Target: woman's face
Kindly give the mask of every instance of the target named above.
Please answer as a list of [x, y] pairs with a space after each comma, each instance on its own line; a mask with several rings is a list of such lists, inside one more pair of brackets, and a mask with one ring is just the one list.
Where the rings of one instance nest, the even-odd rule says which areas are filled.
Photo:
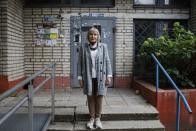
[[90, 32], [89, 35], [89, 42], [92, 44], [96, 43], [98, 39], [98, 33], [96, 32]]

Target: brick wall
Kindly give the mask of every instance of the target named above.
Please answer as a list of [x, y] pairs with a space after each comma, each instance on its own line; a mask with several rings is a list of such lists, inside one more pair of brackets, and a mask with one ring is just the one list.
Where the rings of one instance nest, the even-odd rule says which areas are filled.
[[5, 15], [7, 11], [6, 5], [7, 7], [7, 2], [5, 0], [1, 0], [3, 1], [0, 1], [0, 44], [1, 42], [0, 47], [0, 75], [2, 75], [5, 73], [3, 72], [5, 68], [5, 64], [4, 64], [6, 61], [6, 53], [4, 53], [6, 50], [6, 44], [5, 44], [7, 39], [6, 39], [4, 34], [6, 33], [6, 28], [7, 30], [6, 25], [6, 17]]
[[194, 33], [196, 33], [196, 1], [195, 0], [191, 0], [191, 28]]
[[0, 49], [1, 53], [0, 57], [1, 61], [0, 66], [0, 75], [1, 85], [1, 90], [3, 90], [2, 88], [8, 88], [9, 86], [9, 82], [18, 81], [18, 79], [20, 79], [24, 77], [24, 45], [23, 36], [24, 38], [23, 31], [23, 4], [22, 0], [2, 0], [1, 2], [0, 0], [1, 16], [1, 23], [0, 27], [1, 40]]
[[15, 80], [19, 78], [24, 77], [24, 43], [23, 24], [23, 4], [21, 0], [10, 0], [8, 1], [7, 16], [7, 69], [6, 71], [8, 76], [8, 80], [11, 81]]
[[[41, 23], [44, 16], [53, 16], [57, 17], [59, 12], [59, 8], [24, 8], [24, 21], [25, 39], [24, 37], [25, 45], [25, 73], [28, 75], [33, 74], [37, 70], [41, 69], [45, 65], [53, 61], [57, 61], [57, 73], [56, 71], [57, 76], [66, 77], [70, 77], [70, 16], [78, 16], [79, 13], [102, 13], [106, 16], [114, 16], [118, 19], [116, 19], [115, 48], [115, 56], [116, 66], [115, 64], [116, 69], [115, 70], [116, 78], [120, 78], [125, 77], [129, 78], [132, 74], [133, 60], [134, 44], [133, 37], [134, 33], [133, 24], [133, 19], [189, 19], [189, 9], [177, 9], [141, 8], [133, 8], [133, 2], [129, 0], [116, 0], [115, 8], [65, 8], [67, 7], [62, 8], [65, 17], [62, 22], [62, 27], [65, 31], [66, 36], [63, 40], [65, 43], [61, 45], [50, 47], [33, 46], [33, 42], [35, 39], [35, 33], [36, 23]], [[60, 27], [60, 21], [56, 20], [57, 27]]]
[[[192, 33], [193, 31], [196, 35], [196, 1], [195, 0], [191, 0], [191, 14], [190, 19], [191, 17], [190, 24], [191, 22], [191, 27]], [[195, 74], [195, 75], [193, 75], [194, 77], [193, 78], [195, 83], [196, 81], [196, 68], [196, 64], [195, 67], [194, 65], [195, 69], [194, 73], [192, 74]]]

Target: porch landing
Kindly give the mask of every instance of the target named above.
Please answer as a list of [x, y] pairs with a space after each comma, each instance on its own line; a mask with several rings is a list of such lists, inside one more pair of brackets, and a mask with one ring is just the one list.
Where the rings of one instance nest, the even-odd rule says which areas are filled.
[[[127, 112], [128, 108], [135, 112], [135, 111], [142, 110], [145, 112], [151, 111], [150, 112], [158, 113], [156, 109], [151, 105], [144, 100], [142, 96], [136, 94], [132, 89], [126, 88], [108, 88], [107, 93], [108, 94], [104, 97], [103, 104], [103, 113], [108, 111], [117, 110], [118, 108], [122, 108], [124, 109], [119, 111], [122, 112], [122, 111]], [[83, 93], [83, 92], [81, 88], [70, 88], [68, 89], [57, 89], [55, 92], [55, 106], [57, 109], [60, 108], [87, 108], [86, 96]], [[44, 89], [35, 94], [33, 101], [35, 109], [40, 108], [47, 108], [51, 106], [51, 93], [49, 89]], [[17, 95], [13, 97], [9, 97], [6, 99], [0, 102], [0, 113], [4, 112], [4, 109], [13, 106], [20, 99], [24, 96], [24, 91], [17, 94]], [[22, 107], [21, 109], [27, 107], [27, 103], [25, 103]]]
[[[123, 129], [128, 130], [134, 129], [135, 130], [147, 129], [148, 130], [164, 130], [164, 126], [160, 123], [159, 118], [159, 114], [157, 110], [151, 105], [144, 100], [141, 96], [136, 94], [133, 90], [126, 88], [108, 88], [107, 94], [104, 98], [103, 105], [103, 111], [102, 115], [103, 125], [107, 130]], [[51, 124], [48, 129], [49, 131], [58, 130], [66, 131], [67, 130], [85, 130], [85, 124], [88, 119], [88, 110], [86, 101], [86, 97], [87, 96], [83, 95], [82, 89], [78, 88], [72, 88], [68, 89], [60, 89], [56, 90], [55, 99], [55, 124]], [[43, 90], [38, 92], [35, 96], [34, 101], [34, 113], [48, 113], [52, 110], [49, 108], [51, 104], [51, 99], [50, 90]], [[23, 96], [23, 92], [14, 97], [10, 97], [0, 103], [0, 112], [2, 113], [10, 107], [14, 105], [17, 101], [19, 99]], [[27, 102], [20, 109], [17, 113], [25, 113], [28, 111]], [[141, 123], [145, 123], [144, 125]]]

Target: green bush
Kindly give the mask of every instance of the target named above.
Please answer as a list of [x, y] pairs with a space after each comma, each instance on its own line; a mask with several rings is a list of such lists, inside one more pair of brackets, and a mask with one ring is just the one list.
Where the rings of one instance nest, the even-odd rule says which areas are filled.
[[158, 38], [149, 38], [145, 41], [144, 42], [140, 49], [140, 56], [143, 61], [145, 61], [145, 63], [149, 63], [149, 61], [152, 65], [151, 59], [152, 59], [150, 55], [152, 53], [154, 53], [158, 59], [170, 75], [175, 81], [178, 85], [182, 86], [186, 86], [195, 87], [195, 81], [194, 77], [196, 70], [195, 72], [196, 60], [196, 36], [191, 32], [185, 29], [181, 26], [179, 22], [177, 22], [173, 24], [172, 36], [169, 36], [167, 32], [168, 32], [165, 27], [164, 30], [164, 34]]

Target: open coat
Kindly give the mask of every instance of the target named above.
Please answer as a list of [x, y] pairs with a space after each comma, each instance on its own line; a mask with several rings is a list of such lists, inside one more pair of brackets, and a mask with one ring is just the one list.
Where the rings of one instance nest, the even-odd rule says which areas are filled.
[[[98, 84], [98, 90], [97, 95], [105, 95], [107, 90], [105, 84], [106, 77], [109, 75], [112, 75], [112, 72], [111, 65], [108, 53], [107, 45], [103, 43], [98, 43], [98, 45], [96, 59], [95, 66], [96, 64], [96, 72]], [[85, 43], [85, 44], [81, 46], [79, 54], [78, 63], [78, 76], [82, 77], [83, 82], [84, 86], [83, 88], [84, 94], [92, 96], [92, 62], [90, 48], [88, 43]]]

